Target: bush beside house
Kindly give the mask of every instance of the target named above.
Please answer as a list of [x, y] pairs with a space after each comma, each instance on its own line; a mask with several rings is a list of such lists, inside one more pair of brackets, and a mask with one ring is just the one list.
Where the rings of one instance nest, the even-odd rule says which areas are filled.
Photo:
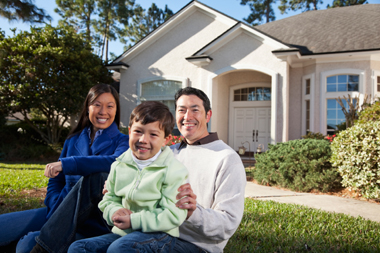
[[331, 150], [329, 142], [325, 140], [309, 139], [304, 139], [300, 140], [294, 140], [270, 146], [267, 152], [257, 155], [254, 176], [255, 180], [260, 184], [275, 185], [291, 189], [297, 191], [309, 192], [314, 189], [324, 192], [328, 191], [335, 187], [340, 186], [340, 178], [337, 171], [331, 165], [329, 161], [331, 154]]
[[370, 121], [362, 124], [357, 124], [350, 128], [339, 133], [332, 143], [331, 147], [333, 152], [331, 159], [333, 166], [336, 167], [342, 177], [342, 185], [358, 191], [367, 199], [376, 199], [380, 198], [380, 121]]

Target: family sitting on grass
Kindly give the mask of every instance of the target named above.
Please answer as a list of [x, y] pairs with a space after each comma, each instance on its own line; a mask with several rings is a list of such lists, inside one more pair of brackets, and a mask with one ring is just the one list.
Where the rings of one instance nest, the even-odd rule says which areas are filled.
[[[182, 142], [167, 148], [166, 144], [174, 127], [174, 119], [167, 107], [160, 102], [144, 102], [135, 108], [131, 115], [129, 125], [129, 147], [128, 137], [119, 132], [120, 110], [118, 95], [111, 86], [101, 84], [93, 87], [87, 96], [79, 123], [65, 143], [59, 162], [48, 164], [45, 170], [45, 176], [49, 177], [48, 192], [45, 200], [46, 208], [0, 215], [0, 223], [10, 229], [11, 233], [0, 231], [0, 245], [7, 245], [18, 240], [16, 252], [153, 252], [222, 252], [228, 240], [237, 229], [242, 217], [244, 208], [245, 171], [239, 156], [214, 133], [208, 133], [207, 126], [212, 114], [208, 97], [200, 90], [189, 87], [180, 90], [175, 94], [176, 122], [179, 130], [184, 138]], [[106, 190], [102, 189], [106, 180]]]

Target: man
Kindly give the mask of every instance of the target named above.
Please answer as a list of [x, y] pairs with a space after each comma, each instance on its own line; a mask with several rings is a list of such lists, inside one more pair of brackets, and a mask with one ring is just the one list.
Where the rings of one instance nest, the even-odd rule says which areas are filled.
[[188, 209], [188, 218], [180, 227], [180, 239], [175, 248], [175, 252], [196, 252], [201, 250], [209, 252], [222, 252], [229, 239], [239, 226], [244, 210], [244, 193], [246, 182], [245, 171], [240, 158], [235, 151], [222, 141], [218, 139], [217, 133], [208, 133], [207, 124], [210, 120], [212, 113], [209, 99], [203, 91], [191, 87], [187, 87], [178, 91], [175, 96], [176, 108], [176, 122], [179, 130], [184, 137], [184, 141], [172, 147], [175, 157], [186, 166], [189, 172], [189, 184], [180, 187], [178, 207]]

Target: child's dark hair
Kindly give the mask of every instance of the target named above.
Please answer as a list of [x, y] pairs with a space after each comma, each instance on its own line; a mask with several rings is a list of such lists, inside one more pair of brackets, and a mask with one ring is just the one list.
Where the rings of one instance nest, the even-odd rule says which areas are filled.
[[174, 127], [175, 122], [172, 114], [167, 106], [160, 102], [154, 101], [145, 101], [136, 107], [132, 112], [130, 116], [129, 125], [130, 129], [134, 122], [139, 122], [144, 125], [158, 121], [160, 125], [160, 129], [164, 131], [166, 137], [170, 135]]

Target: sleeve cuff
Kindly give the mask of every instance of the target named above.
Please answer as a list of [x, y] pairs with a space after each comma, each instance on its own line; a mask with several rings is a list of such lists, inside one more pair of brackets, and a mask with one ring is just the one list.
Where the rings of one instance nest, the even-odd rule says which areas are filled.
[[139, 213], [132, 213], [130, 216], [131, 224], [131, 228], [134, 230], [140, 230], [142, 225], [141, 224], [141, 214]]
[[62, 165], [62, 170], [65, 175], [76, 175], [77, 170], [76, 167], [76, 162], [74, 158], [72, 157], [65, 157], [67, 158], [62, 158], [58, 160], [61, 161]]

